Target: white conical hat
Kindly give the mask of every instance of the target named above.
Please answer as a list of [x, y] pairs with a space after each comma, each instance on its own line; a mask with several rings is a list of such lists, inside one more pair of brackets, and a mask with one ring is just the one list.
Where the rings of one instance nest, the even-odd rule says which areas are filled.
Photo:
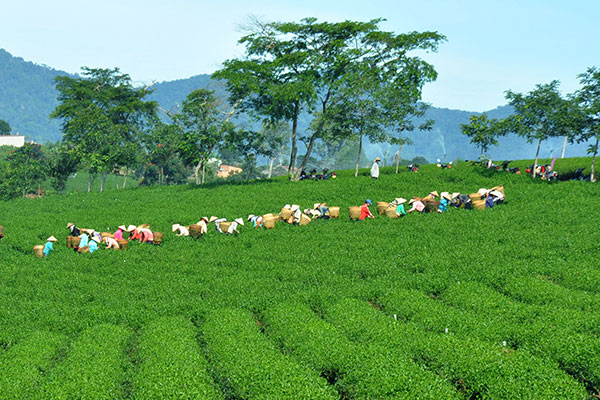
[[314, 203], [313, 208], [313, 209], [317, 209], [321, 204], [322, 203]]
[[295, 204], [294, 204], [291, 206], [291, 210], [294, 211], [298, 210], [300, 207], [299, 205]]
[[136, 228], [136, 226], [132, 224], [131, 224], [127, 227], [126, 231], [131, 232], [133, 232]]
[[172, 227], [172, 232], [174, 232], [179, 229], [180, 225], [181, 224], [173, 224]]
[[236, 222], [241, 225], [244, 225], [244, 222], [242, 218], [238, 218], [234, 220]]
[[47, 240], [48, 241], [56, 242], [57, 240], [54, 236], [50, 236]]
[[217, 220], [219, 218], [215, 216], [211, 216], [209, 220], [210, 224], [211, 223]]
[[120, 229], [124, 231], [128, 230], [127, 229], [124, 225], [120, 225], [119, 227], [118, 225], [118, 229]]
[[398, 205], [401, 204], [405, 203], [407, 200], [403, 198], [395, 198], [395, 201]]

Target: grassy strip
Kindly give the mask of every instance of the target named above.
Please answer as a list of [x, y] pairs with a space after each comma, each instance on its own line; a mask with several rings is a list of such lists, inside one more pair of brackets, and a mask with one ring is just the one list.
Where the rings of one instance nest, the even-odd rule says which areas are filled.
[[283, 345], [284, 349], [303, 362], [320, 371], [322, 375], [334, 380], [336, 388], [346, 398], [354, 399], [377, 398], [387, 398], [452, 399], [458, 397], [454, 387], [407, 358], [402, 358], [382, 346], [357, 344], [352, 342], [332, 325], [316, 315], [305, 305], [280, 304], [264, 312], [264, 321], [267, 325], [267, 332]]
[[[564, 309], [554, 310], [550, 307], [539, 307], [517, 302], [510, 298], [484, 285], [477, 283], [466, 283], [450, 287], [443, 295], [444, 301], [471, 314], [477, 315], [478, 321], [477, 325], [485, 326], [491, 337], [504, 338], [514, 347], [527, 350], [532, 353], [558, 362], [562, 368], [595, 388], [600, 388], [600, 339], [590, 335], [574, 332], [584, 317], [573, 309], [566, 313]], [[471, 321], [472, 330], [464, 333], [471, 335], [481, 332]]]
[[586, 397], [585, 387], [557, 368], [553, 363], [543, 362], [526, 352], [507, 349], [483, 341], [470, 338], [458, 338], [452, 335], [428, 333], [418, 325], [396, 321], [365, 303], [357, 300], [349, 299], [339, 302], [328, 310], [327, 317], [335, 326], [343, 330], [353, 339], [365, 343], [376, 343], [395, 350], [403, 357], [407, 356], [419, 361], [438, 374], [447, 377], [468, 398], [484, 398], [503, 399], [558, 398], [581, 399]]
[[203, 336], [206, 341], [208, 355], [215, 366], [217, 374], [225, 387], [232, 391], [230, 395], [237, 398], [254, 399], [333, 399], [338, 397], [335, 391], [324, 379], [319, 377], [317, 373], [296, 362], [291, 358], [282, 355], [266, 337], [262, 335], [256, 321], [249, 312], [237, 309], [223, 308], [209, 314], [203, 327]]
[[143, 327], [140, 333], [138, 350], [139, 368], [133, 379], [132, 399], [157, 399], [161, 398], [178, 399], [190, 399], [194, 398], [209, 399], [218, 399], [223, 398], [222, 394], [216, 389], [214, 383], [207, 372], [207, 364], [200, 351], [195, 338], [196, 332], [195, 328], [190, 321], [180, 317], [166, 317], [157, 320]]
[[37, 398], [36, 394], [40, 384], [51, 366], [53, 360], [66, 342], [66, 338], [60, 335], [40, 331], [34, 333], [23, 341], [10, 348], [0, 359], [0, 398], [5, 399], [18, 399]]
[[44, 398], [69, 399], [114, 399], [123, 397], [122, 384], [126, 362], [125, 350], [130, 334], [128, 330], [123, 327], [105, 324], [101, 324], [87, 330], [74, 342], [65, 362], [52, 370], [46, 385], [42, 389]]

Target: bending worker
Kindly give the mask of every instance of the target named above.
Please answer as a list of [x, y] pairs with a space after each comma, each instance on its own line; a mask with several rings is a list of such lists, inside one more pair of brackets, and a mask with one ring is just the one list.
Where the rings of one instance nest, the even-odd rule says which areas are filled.
[[372, 204], [372, 201], [368, 198], [363, 205], [361, 207], [360, 216], [359, 220], [360, 218], [361, 221], [367, 218], [374, 218], [374, 216], [371, 212], [369, 208]]

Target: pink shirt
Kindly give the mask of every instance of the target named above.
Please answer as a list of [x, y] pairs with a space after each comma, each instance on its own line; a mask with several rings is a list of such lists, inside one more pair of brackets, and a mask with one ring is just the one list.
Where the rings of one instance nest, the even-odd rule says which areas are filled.
[[151, 241], [153, 242], [154, 238], [153, 233], [152, 231], [148, 229], [144, 229], [143, 231], [142, 229], [143, 240], [144, 242]]
[[121, 229], [117, 229], [114, 234], [114, 239], [117, 240], [123, 240], [123, 231]]
[[421, 212], [425, 209], [425, 206], [423, 202], [419, 201], [416, 201], [412, 203], [412, 208], [408, 211], [410, 212], [414, 210]]

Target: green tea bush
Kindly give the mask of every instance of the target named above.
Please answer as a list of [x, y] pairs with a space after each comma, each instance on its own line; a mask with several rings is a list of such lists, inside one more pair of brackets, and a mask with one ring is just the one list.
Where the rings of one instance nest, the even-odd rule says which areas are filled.
[[112, 399], [124, 397], [123, 386], [125, 378], [124, 372], [127, 362], [125, 351], [131, 332], [122, 327], [103, 324], [86, 330], [73, 344], [68, 352], [65, 361], [54, 368], [49, 375], [46, 384], [42, 389], [42, 398], [78, 399]]
[[46, 332], [35, 332], [26, 339], [13, 346], [4, 354], [0, 354], [0, 399], [30, 399], [39, 397], [38, 388], [48, 373], [59, 353], [66, 343], [66, 337]]
[[180, 317], [164, 317], [144, 326], [140, 332], [138, 348], [136, 354], [138, 365], [138, 369], [132, 381], [132, 398], [143, 399], [175, 398], [184, 399], [200, 398], [205, 399], [219, 399], [223, 398], [222, 394], [217, 390], [207, 371], [207, 362], [203, 357], [196, 341], [196, 329], [190, 321]]
[[304, 305], [295, 305], [281, 304], [265, 311], [263, 320], [266, 324], [267, 332], [281, 344], [286, 352], [319, 371], [331, 381], [335, 381], [335, 386], [343, 397], [360, 399], [373, 398], [393, 398], [448, 399], [457, 398], [457, 394], [452, 386], [416, 364], [408, 358], [401, 358], [383, 346], [373, 345], [365, 345], [353, 343], [332, 325], [320, 318]]
[[332, 306], [327, 313], [327, 319], [333, 322], [335, 326], [343, 330], [353, 339], [365, 343], [378, 343], [396, 351], [402, 356], [408, 356], [421, 362], [424, 366], [449, 380], [468, 398], [577, 398], [582, 399], [587, 397], [583, 386], [553, 365], [533, 357], [526, 352], [510, 350], [475, 339], [460, 339], [452, 335], [428, 333], [417, 325], [397, 321], [375, 309], [364, 302], [349, 299]]
[[314, 371], [279, 352], [272, 343], [262, 334], [256, 321], [248, 311], [224, 308], [208, 314], [202, 330], [209, 358], [214, 365], [220, 382], [231, 391], [230, 396], [248, 399], [264, 398], [281, 399], [334, 399], [338, 397], [332, 387]]

